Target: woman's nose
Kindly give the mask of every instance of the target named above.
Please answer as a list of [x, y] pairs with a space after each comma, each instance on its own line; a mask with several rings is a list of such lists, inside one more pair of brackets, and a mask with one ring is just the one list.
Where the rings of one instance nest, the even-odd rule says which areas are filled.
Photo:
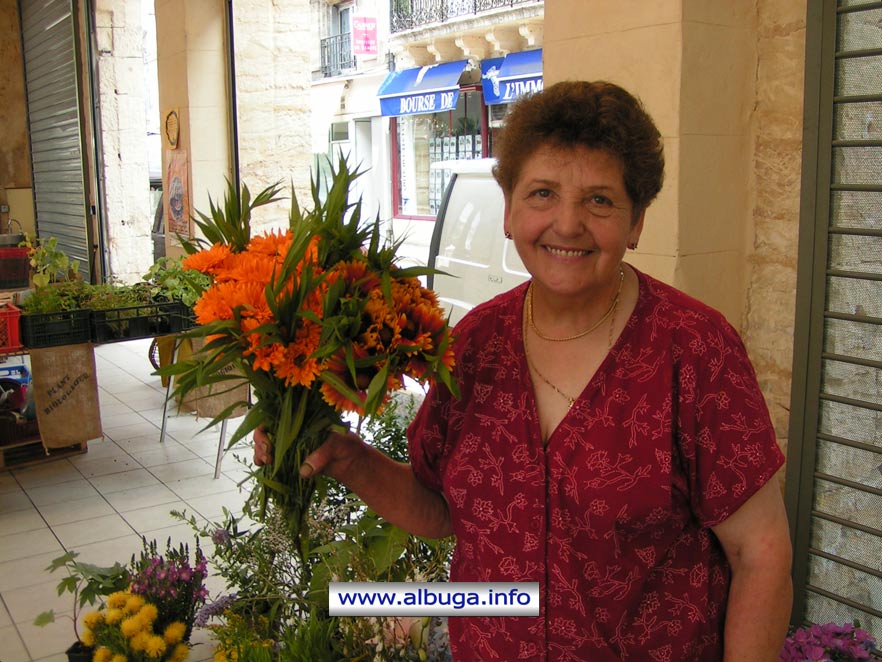
[[575, 236], [584, 232], [587, 226], [587, 211], [584, 206], [580, 202], [572, 201], [563, 201], [558, 208], [555, 223], [555, 228], [557, 232], [563, 236]]

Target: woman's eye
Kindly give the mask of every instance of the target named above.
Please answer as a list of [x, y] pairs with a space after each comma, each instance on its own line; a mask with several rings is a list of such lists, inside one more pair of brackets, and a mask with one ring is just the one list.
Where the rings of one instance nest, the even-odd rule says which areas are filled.
[[612, 206], [612, 201], [608, 198], [602, 195], [594, 195], [589, 198], [589, 202], [591, 205], [606, 206]]
[[552, 193], [551, 189], [537, 189], [532, 192], [530, 196], [545, 199], [551, 197]]

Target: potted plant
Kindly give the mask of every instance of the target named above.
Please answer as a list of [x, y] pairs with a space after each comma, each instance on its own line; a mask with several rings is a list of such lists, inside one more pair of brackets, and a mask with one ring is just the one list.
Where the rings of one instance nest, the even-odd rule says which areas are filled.
[[[129, 570], [117, 562], [111, 567], [103, 567], [76, 560], [80, 554], [74, 551], [70, 551], [53, 560], [47, 568], [50, 573], [64, 568], [67, 575], [56, 585], [59, 596], [66, 592], [73, 594], [74, 602], [72, 619], [76, 640], [66, 652], [69, 662], [92, 662], [92, 649], [84, 644], [78, 626], [80, 612], [87, 605], [94, 605], [105, 597], [124, 588], [129, 584]], [[34, 623], [39, 626], [44, 626], [55, 621], [56, 616], [53, 609], [38, 615]]]
[[79, 277], [78, 273], [79, 263], [75, 260], [70, 260], [68, 256], [57, 247], [57, 238], [53, 237], [41, 238], [33, 238], [25, 233], [25, 238], [21, 245], [27, 249], [32, 273], [34, 286], [38, 288], [44, 287], [52, 283], [75, 280]]
[[88, 342], [90, 338], [89, 314], [83, 303], [90, 295], [90, 286], [80, 278], [77, 261], [69, 259], [67, 255], [57, 247], [56, 237], [32, 238], [26, 235], [23, 245], [27, 248], [34, 288], [22, 300], [21, 334], [23, 343], [28, 348], [43, 347]]
[[[67, 574], [59, 583], [57, 588], [59, 595], [68, 592], [74, 595], [73, 623], [76, 641], [67, 651], [69, 662], [92, 662], [99, 659], [112, 660], [114, 653], [125, 654], [135, 632], [129, 629], [121, 630], [122, 616], [131, 617], [139, 616], [142, 626], [137, 630], [145, 634], [134, 642], [135, 649], [148, 637], [159, 636], [164, 638], [163, 656], [156, 655], [148, 659], [179, 662], [184, 659], [197, 611], [208, 597], [204, 582], [207, 575], [207, 561], [196, 541], [192, 563], [189, 546], [182, 544], [174, 548], [169, 539], [163, 552], [155, 541], [142, 537], [143, 550], [126, 565], [116, 563], [110, 567], [100, 567], [77, 560], [78, 553], [71, 551], [53, 560], [47, 570], [53, 572], [63, 568]], [[39, 614], [34, 624], [42, 626], [55, 621], [56, 615], [52, 610]], [[79, 616], [85, 605], [100, 606], [98, 611], [87, 614], [83, 620], [85, 627], [80, 633]], [[132, 662], [142, 659], [136, 656], [127, 656]], [[154, 640], [153, 651], [161, 645]]]
[[[180, 327], [187, 328], [192, 324], [192, 308], [198, 298], [210, 283], [209, 278], [205, 275], [193, 270], [185, 270], [182, 264], [183, 256], [173, 257], [165, 256], [158, 259], [142, 277], [150, 291], [154, 301], [180, 302], [182, 316], [187, 316]], [[153, 367], [158, 370], [170, 364], [174, 351], [175, 335], [160, 335], [154, 339], [150, 346], [149, 355]], [[169, 376], [162, 376], [163, 387], [167, 385]]]
[[204, 582], [207, 572], [207, 561], [202, 553], [197, 540], [194, 561], [192, 565], [188, 546], [183, 544], [173, 547], [169, 538], [164, 553], [160, 552], [157, 543], [143, 538], [143, 549], [139, 558], [133, 557], [130, 566], [130, 584], [126, 590], [110, 594], [103, 609], [85, 615], [83, 641], [94, 648], [93, 661], [127, 660], [134, 662], [184, 662], [189, 652], [189, 641], [197, 610], [204, 602], [207, 594]]
[[779, 662], [859, 662], [871, 659], [876, 651], [874, 638], [867, 632], [860, 628], [859, 622], [840, 625], [831, 622], [821, 625], [816, 624], [796, 629], [787, 637], [779, 657]]

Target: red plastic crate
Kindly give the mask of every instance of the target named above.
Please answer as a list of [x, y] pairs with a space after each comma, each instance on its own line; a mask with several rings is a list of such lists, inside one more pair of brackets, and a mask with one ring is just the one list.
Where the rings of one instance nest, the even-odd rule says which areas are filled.
[[19, 324], [21, 312], [17, 307], [12, 304], [5, 304], [0, 307], [0, 353], [5, 353], [17, 351], [23, 347], [20, 338]]
[[0, 290], [10, 290], [27, 288], [29, 284], [30, 272], [30, 265], [28, 255], [28, 249], [24, 247], [8, 248], [0, 248]]

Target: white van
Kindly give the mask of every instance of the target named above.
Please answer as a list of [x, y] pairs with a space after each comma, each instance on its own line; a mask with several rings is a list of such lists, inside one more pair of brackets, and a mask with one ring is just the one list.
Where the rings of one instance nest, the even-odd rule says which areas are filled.
[[502, 191], [492, 175], [493, 158], [473, 160], [448, 161], [432, 164], [438, 178], [448, 182], [438, 213], [430, 246], [428, 266], [442, 272], [429, 275], [426, 284], [436, 292], [454, 324], [467, 312], [477, 305], [527, 280], [529, 275], [519, 257], [512, 241], [505, 239], [503, 225], [504, 201]]

